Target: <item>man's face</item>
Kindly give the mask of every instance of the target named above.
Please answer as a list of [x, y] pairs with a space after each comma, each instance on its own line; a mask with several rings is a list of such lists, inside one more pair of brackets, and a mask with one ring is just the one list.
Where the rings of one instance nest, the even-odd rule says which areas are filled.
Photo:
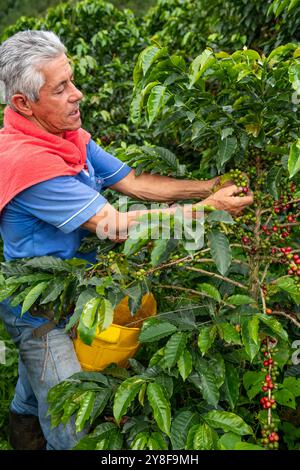
[[49, 132], [61, 136], [66, 130], [78, 130], [81, 126], [81, 121], [79, 109], [79, 103], [84, 95], [76, 88], [73, 82], [73, 73], [68, 58], [63, 54], [57, 58], [50, 61], [42, 69], [45, 79], [45, 84], [40, 88], [39, 99], [36, 103], [30, 101], [30, 106], [33, 113], [29, 119], [37, 124], [41, 128]]

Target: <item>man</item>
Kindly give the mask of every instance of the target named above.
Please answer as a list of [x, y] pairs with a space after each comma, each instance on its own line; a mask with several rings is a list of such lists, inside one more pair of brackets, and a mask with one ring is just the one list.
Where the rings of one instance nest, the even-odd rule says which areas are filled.
[[[100, 194], [100, 190], [108, 187], [127, 195], [150, 201], [170, 201], [194, 198], [204, 199], [198, 204], [208, 204], [235, 214], [252, 202], [252, 195], [241, 198], [237, 196], [238, 188], [232, 185], [211, 194], [217, 179], [202, 181], [179, 180], [158, 175], [142, 174], [136, 178], [134, 170], [100, 148], [81, 127], [79, 104], [83, 95], [75, 86], [71, 67], [66, 55], [66, 49], [54, 33], [43, 31], [26, 31], [15, 34], [0, 46], [0, 79], [4, 83], [6, 106], [4, 117], [4, 127], [0, 132], [0, 231], [4, 244], [4, 255], [6, 260], [27, 257], [54, 255], [64, 259], [74, 257], [87, 230], [101, 234], [108, 233], [111, 239], [125, 239], [129, 227], [134, 224], [139, 213], [135, 211], [120, 213]], [[48, 449], [71, 449], [82, 436], [75, 433], [74, 422], [51, 429], [50, 420], [47, 416], [47, 394], [50, 388], [80, 370], [80, 365], [75, 354], [71, 340], [60, 325], [50, 331], [46, 319], [27, 313], [20, 318], [20, 307], [12, 308], [7, 298], [0, 306], [0, 315], [19, 350], [19, 378], [11, 407], [11, 443], [15, 449], [42, 448], [45, 436]], [[43, 433], [38, 435], [39, 422]], [[173, 212], [174, 207], [162, 211]]]

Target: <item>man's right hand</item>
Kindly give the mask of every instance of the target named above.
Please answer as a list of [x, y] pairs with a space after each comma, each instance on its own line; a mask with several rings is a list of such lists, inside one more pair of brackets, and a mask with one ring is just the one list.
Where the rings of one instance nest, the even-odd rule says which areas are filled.
[[249, 205], [253, 203], [253, 195], [251, 191], [247, 192], [247, 196], [239, 196], [240, 192], [240, 188], [235, 185], [230, 185], [219, 190], [215, 193], [196, 205], [209, 205], [214, 207], [219, 210], [223, 210], [228, 212], [233, 215], [237, 215], [244, 209]]

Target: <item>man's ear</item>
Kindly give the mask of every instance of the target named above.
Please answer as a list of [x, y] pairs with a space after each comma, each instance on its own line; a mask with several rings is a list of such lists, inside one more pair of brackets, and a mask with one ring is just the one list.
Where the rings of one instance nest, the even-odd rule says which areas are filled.
[[11, 103], [15, 110], [26, 117], [30, 117], [34, 114], [31, 108], [31, 103], [26, 96], [27, 95], [19, 94], [14, 94], [11, 99]]

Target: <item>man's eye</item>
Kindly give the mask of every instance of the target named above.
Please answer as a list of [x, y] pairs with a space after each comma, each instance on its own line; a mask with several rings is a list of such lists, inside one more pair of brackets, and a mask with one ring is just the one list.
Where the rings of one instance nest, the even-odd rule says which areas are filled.
[[62, 89], [58, 91], [57, 90], [55, 94], [60, 94], [65, 90]]

